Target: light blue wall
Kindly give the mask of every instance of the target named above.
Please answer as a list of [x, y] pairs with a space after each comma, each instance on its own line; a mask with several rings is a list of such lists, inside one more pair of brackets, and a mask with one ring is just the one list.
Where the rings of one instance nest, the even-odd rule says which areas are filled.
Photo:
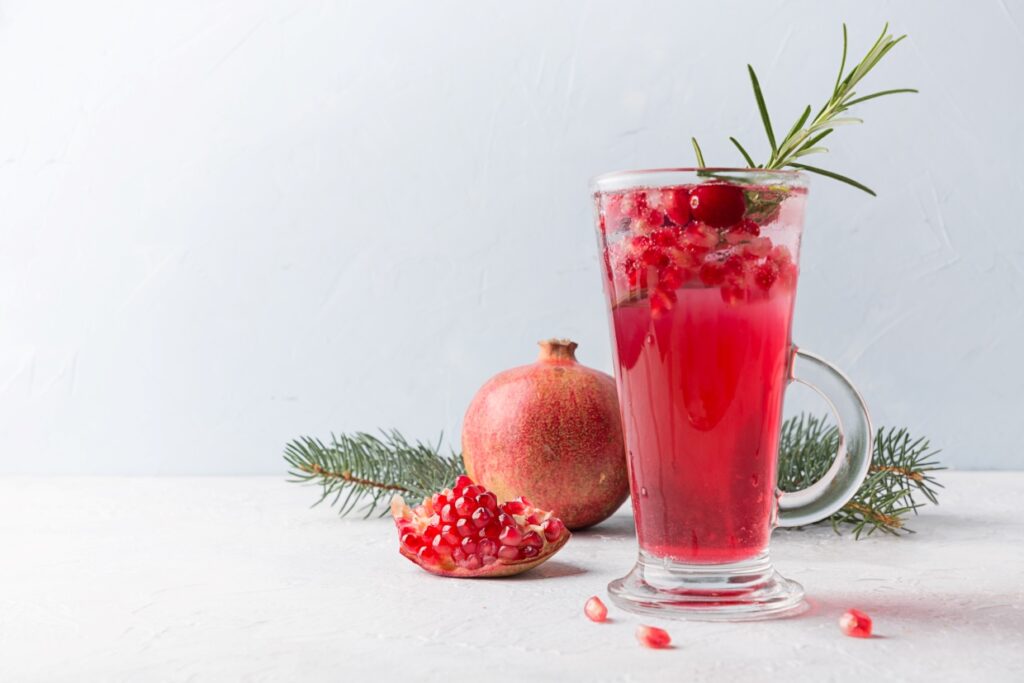
[[867, 89], [918, 86], [922, 94], [867, 103], [860, 110], [867, 124], [836, 132], [827, 164], [877, 188], [877, 200], [826, 180], [812, 185], [795, 335], [799, 344], [834, 359], [857, 381], [881, 424], [905, 424], [945, 448], [945, 461], [960, 468], [1017, 468], [1022, 463], [1011, 431], [1024, 413], [1024, 197], [1020, 72], [1024, 64], [1024, 3], [1014, 1], [866, 3], [772, 2], [727, 3], [365, 2], [348, 5], [263, 0], [171, 3], [20, 2], [0, 8], [0, 472], [278, 473], [282, 443], [296, 434], [395, 426], [412, 436], [457, 435], [462, 413], [474, 390], [490, 373], [532, 359], [537, 338], [559, 335], [578, 340], [581, 360], [607, 370], [611, 362], [585, 183], [590, 175], [613, 169], [692, 164], [689, 136], [698, 135], [710, 163], [737, 164], [730, 133], [765, 152], [744, 66], [756, 64], [779, 128], [826, 95], [838, 63], [841, 20], [850, 23], [852, 55], [863, 53], [886, 20], [910, 36], [869, 79]]

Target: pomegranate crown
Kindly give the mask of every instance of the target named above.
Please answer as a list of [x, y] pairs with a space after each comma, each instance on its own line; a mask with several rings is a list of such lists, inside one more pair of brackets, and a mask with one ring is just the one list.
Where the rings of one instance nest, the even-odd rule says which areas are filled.
[[567, 339], [553, 338], [539, 341], [540, 352], [538, 358], [539, 361], [561, 361], [576, 362], [575, 351], [578, 346], [577, 342]]

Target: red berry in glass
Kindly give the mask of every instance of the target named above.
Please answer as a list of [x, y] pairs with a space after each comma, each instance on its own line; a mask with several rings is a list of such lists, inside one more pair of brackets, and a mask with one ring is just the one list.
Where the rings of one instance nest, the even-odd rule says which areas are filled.
[[736, 185], [720, 183], [710, 183], [695, 187], [690, 194], [690, 207], [693, 218], [713, 227], [722, 228], [731, 226], [739, 222], [743, 217], [746, 207], [744, 196], [742, 188]]

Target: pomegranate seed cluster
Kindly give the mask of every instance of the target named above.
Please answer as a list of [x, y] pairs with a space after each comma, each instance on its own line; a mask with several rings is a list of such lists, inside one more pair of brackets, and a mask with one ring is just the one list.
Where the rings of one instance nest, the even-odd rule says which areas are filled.
[[565, 540], [568, 534], [564, 523], [549, 512], [533, 508], [527, 500], [521, 497], [499, 504], [495, 494], [476, 484], [468, 476], [459, 475], [453, 488], [436, 493], [411, 509], [399, 498], [392, 502], [392, 513], [398, 527], [402, 552], [426, 569], [446, 574], [457, 568], [470, 573], [480, 570], [483, 575], [491, 565], [531, 561], [552, 550], [550, 546]]
[[604, 256], [606, 275], [612, 283], [617, 301], [631, 301], [647, 297], [653, 313], [665, 312], [677, 302], [677, 290], [684, 287], [718, 287], [725, 302], [764, 299], [774, 287], [792, 288], [796, 281], [797, 269], [790, 250], [761, 234], [763, 226], [777, 218], [779, 198], [774, 212], [748, 211], [743, 187], [712, 181], [703, 185], [631, 190], [619, 193], [598, 194], [599, 226], [606, 244]]

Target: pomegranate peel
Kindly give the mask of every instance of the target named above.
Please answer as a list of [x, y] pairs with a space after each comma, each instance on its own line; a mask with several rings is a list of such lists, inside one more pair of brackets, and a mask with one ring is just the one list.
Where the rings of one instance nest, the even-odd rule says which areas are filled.
[[[510, 576], [524, 572], [546, 561], [566, 543], [571, 535], [561, 520], [548, 511], [536, 508], [521, 498], [499, 505], [494, 495], [462, 474], [456, 481], [455, 487], [427, 497], [420, 504], [411, 506], [398, 494], [391, 500], [391, 513], [398, 530], [400, 553], [423, 569], [436, 575], [463, 578], [477, 578]], [[451, 500], [464, 501], [457, 506]]]

